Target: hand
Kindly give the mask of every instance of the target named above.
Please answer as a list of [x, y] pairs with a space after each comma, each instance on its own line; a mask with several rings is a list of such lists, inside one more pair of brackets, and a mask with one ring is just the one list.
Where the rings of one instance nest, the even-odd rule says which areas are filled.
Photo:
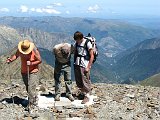
[[12, 62], [11, 58], [8, 57], [6, 61], [9, 65], [10, 62]]
[[27, 66], [30, 66], [31, 64], [31, 62], [29, 61], [27, 61]]
[[87, 69], [86, 67], [85, 72], [88, 73], [90, 69], [88, 67]]

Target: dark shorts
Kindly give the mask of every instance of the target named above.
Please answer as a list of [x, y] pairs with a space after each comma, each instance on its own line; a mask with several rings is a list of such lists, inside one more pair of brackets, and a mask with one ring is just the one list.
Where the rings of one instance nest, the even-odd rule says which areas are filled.
[[85, 73], [87, 72], [85, 72], [85, 68], [81, 67], [77, 65], [74, 65], [74, 71], [76, 83], [78, 87], [78, 89], [79, 87], [84, 94], [85, 94], [90, 92], [91, 90], [91, 83], [90, 76], [90, 72]]

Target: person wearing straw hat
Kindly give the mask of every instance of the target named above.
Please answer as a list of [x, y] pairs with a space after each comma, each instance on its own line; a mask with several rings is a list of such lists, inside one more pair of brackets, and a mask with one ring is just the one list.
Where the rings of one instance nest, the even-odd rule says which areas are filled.
[[64, 76], [64, 80], [66, 88], [66, 96], [70, 101], [74, 101], [74, 97], [72, 96], [71, 87], [72, 83], [71, 78], [71, 64], [70, 57], [71, 59], [71, 54], [73, 54], [73, 50], [74, 50], [72, 45], [68, 43], [63, 43], [55, 45], [53, 49], [53, 53], [55, 56], [55, 67], [54, 71], [55, 87], [55, 101], [60, 101], [61, 92], [60, 87], [61, 89], [61, 81], [60, 79], [63, 73]]
[[38, 66], [41, 62], [41, 58], [40, 54], [38, 50], [35, 46], [34, 43], [28, 40], [23, 40], [19, 42], [17, 51], [16, 52], [16, 53], [11, 56], [12, 57], [7, 58], [7, 63], [13, 62], [15, 60], [19, 57], [21, 58], [21, 72], [22, 78], [26, 88], [27, 94], [28, 92], [29, 101], [29, 105], [34, 106], [36, 103], [37, 97], [36, 88], [38, 81], [38, 75], [39, 68]]

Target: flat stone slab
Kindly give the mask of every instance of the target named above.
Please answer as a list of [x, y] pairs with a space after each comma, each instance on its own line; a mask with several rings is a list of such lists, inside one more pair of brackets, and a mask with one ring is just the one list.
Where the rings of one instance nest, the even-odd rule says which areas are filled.
[[66, 118], [66, 120], [81, 120], [83, 119], [78, 117], [75, 117], [71, 118]]
[[75, 100], [72, 102], [72, 106], [73, 105], [76, 107], [81, 107], [88, 106], [94, 104], [94, 99], [98, 97], [96, 96], [90, 95], [89, 98], [89, 102], [88, 102], [85, 104], [81, 104], [82, 100]]
[[41, 108], [47, 109], [51, 107], [64, 106], [75, 106], [77, 108], [81, 107], [82, 109], [84, 106], [88, 106], [94, 104], [94, 103], [93, 99], [96, 98], [98, 97], [96, 96], [92, 96], [94, 95], [89, 96], [89, 102], [88, 102], [85, 104], [81, 104], [82, 100], [74, 100], [72, 103], [68, 98], [64, 97], [60, 97], [60, 101], [55, 101], [53, 97], [49, 97], [43, 96], [38, 95], [38, 100], [39, 98], [38, 103], [38, 107]]

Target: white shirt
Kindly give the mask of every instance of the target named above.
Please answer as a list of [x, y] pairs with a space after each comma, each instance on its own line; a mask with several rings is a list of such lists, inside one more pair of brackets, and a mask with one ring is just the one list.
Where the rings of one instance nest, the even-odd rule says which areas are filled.
[[[87, 52], [86, 48], [82, 47], [85, 45], [86, 39], [83, 39], [82, 43], [81, 44], [76, 46], [76, 42], [74, 46], [76, 47], [74, 48], [77, 49], [78, 55], [87, 56], [88, 56], [89, 53]], [[89, 61], [89, 59], [85, 59], [85, 57], [81, 57], [77, 56], [74, 64], [82, 67], [87, 68]], [[90, 41], [89, 43], [88, 41], [87, 46], [88, 52], [91, 48], [92, 50], [92, 45]]]

